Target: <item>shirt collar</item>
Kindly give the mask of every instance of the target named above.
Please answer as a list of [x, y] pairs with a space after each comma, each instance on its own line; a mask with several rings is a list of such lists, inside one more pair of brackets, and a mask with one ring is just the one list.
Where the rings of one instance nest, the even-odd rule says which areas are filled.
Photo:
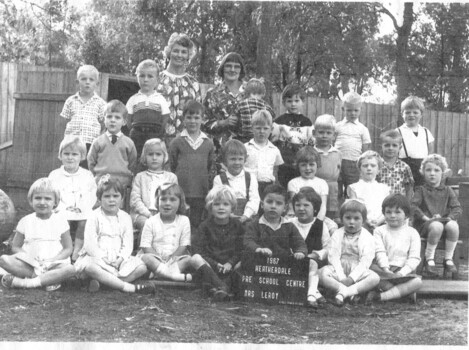
[[436, 187], [434, 187], [426, 183], [425, 182], [424, 187], [430, 191], [434, 191], [441, 190], [445, 189], [446, 187], [445, 185], [440, 183], [440, 185]]
[[261, 224], [265, 225], [269, 227], [273, 230], [275, 231], [279, 229], [285, 222], [285, 221], [284, 217], [281, 217], [280, 224], [279, 222], [278, 226], [274, 226], [269, 222], [265, 219], [264, 215], [263, 214], [259, 220], [259, 224]]
[[[191, 138], [191, 137], [185, 128], [181, 133], [180, 135], [183, 137], [187, 137]], [[208, 138], [208, 136], [202, 131], [201, 131], [197, 139], [202, 138]]]
[[318, 153], [323, 154], [327, 154], [333, 152], [339, 152], [339, 151], [335, 146], [331, 145], [332, 146], [328, 149], [330, 150], [325, 151], [320, 149], [315, 146], [314, 147]]
[[[73, 95], [74, 98], [83, 102], [83, 100], [79, 93], [80, 92], [75, 92], [77, 93]], [[96, 93], [95, 91], [93, 94], [87, 102], [88, 102], [94, 99], [99, 98], [99, 97]]]
[[248, 141], [248, 144], [257, 148], [257, 149], [261, 149], [265, 147], [270, 147], [268, 148], [275, 147], [268, 139], [267, 142], [264, 146], [261, 146], [254, 141], [254, 139], [250, 139], [252, 140]]
[[148, 97], [148, 98], [153, 96], [156, 95], [160, 95], [160, 93], [155, 90], [149, 95], [146, 94], [142, 92], [141, 91], [140, 89], [137, 93], [137, 95], [140, 95]]
[[244, 176], [245, 175], [245, 171], [244, 169], [237, 175], [233, 175], [228, 171], [226, 171], [227, 178], [230, 179], [236, 179]]
[[[105, 133], [107, 137], [111, 139], [112, 138], [112, 134], [108, 131], [107, 132], [107, 129]], [[122, 132], [120, 131], [116, 134], [114, 134], [118, 137], [116, 138], [120, 138], [122, 136]]]

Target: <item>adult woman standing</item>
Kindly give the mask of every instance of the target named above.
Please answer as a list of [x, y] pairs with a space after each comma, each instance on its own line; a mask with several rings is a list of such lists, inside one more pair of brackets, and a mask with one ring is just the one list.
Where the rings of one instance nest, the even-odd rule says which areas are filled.
[[183, 128], [183, 124], [181, 120], [184, 106], [188, 100], [196, 100], [201, 102], [201, 97], [199, 84], [196, 79], [187, 73], [186, 69], [191, 60], [196, 55], [196, 49], [194, 44], [186, 34], [173, 33], [170, 37], [167, 45], [164, 49], [164, 54], [168, 63], [166, 69], [159, 74], [159, 83], [156, 90], [164, 96], [168, 102], [170, 111], [170, 118], [166, 124], [165, 133], [166, 142], [169, 146], [169, 142], [181, 132]]
[[243, 84], [242, 80], [245, 75], [245, 67], [243, 59], [238, 53], [230, 52], [223, 57], [217, 72], [223, 81], [207, 91], [204, 103], [207, 121], [205, 127], [206, 132], [213, 136], [215, 145], [218, 153], [220, 148], [231, 136], [230, 128], [235, 128], [237, 124], [237, 119], [236, 114], [237, 108], [237, 104], [243, 97]]

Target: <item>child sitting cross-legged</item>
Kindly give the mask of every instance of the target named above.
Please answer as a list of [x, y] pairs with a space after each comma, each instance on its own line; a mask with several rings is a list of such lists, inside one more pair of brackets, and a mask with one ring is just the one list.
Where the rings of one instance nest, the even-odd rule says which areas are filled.
[[192, 241], [195, 253], [200, 254], [204, 260], [208, 262], [212, 268], [225, 283], [229, 286], [231, 291], [236, 291], [236, 279], [233, 273], [240, 261], [243, 244], [244, 226], [237, 220], [230, 216], [236, 207], [236, 198], [234, 193], [229, 186], [224, 185], [215, 187], [208, 193], [206, 200], [206, 207], [209, 214], [208, 218], [200, 224], [196, 234], [192, 236]]
[[344, 202], [339, 211], [340, 217], [344, 226], [338, 229], [332, 236], [328, 248], [328, 258], [329, 264], [319, 270], [319, 284], [323, 286], [327, 289], [336, 294], [332, 302], [337, 306], [343, 306], [345, 298], [350, 298], [352, 303], [357, 301], [356, 295], [367, 292], [371, 290], [378, 285], [380, 279], [376, 273], [370, 270], [370, 266], [375, 256], [375, 243], [372, 235], [363, 227], [363, 223], [366, 222], [367, 212], [366, 205], [355, 199], [351, 199]]
[[130, 216], [125, 212], [119, 209], [124, 195], [124, 189], [118, 180], [113, 178], [109, 175], [103, 175], [98, 183], [97, 196], [101, 206], [93, 211], [86, 224], [84, 245], [75, 264], [76, 270], [79, 276], [91, 278], [88, 291], [93, 292], [99, 291], [101, 283], [110, 288], [130, 293], [136, 292], [144, 294], [156, 292], [152, 284], [130, 284], [148, 271], [140, 258], [131, 255], [133, 248], [133, 230]]
[[229, 298], [228, 289], [225, 283], [220, 280], [212, 269], [199, 254], [190, 255], [189, 250], [191, 242], [191, 227], [188, 217], [184, 215], [186, 207], [185, 197], [181, 187], [175, 183], [162, 188], [158, 200], [159, 213], [147, 220], [142, 232], [140, 246], [141, 250], [138, 254], [152, 273], [153, 277], [182, 282], [192, 282], [192, 277], [202, 285], [203, 290], [208, 292], [214, 299], [221, 301]]
[[[386, 224], [375, 229], [374, 234], [376, 248], [375, 263], [371, 264], [371, 269], [379, 275], [381, 280], [378, 286], [378, 292], [372, 290], [367, 296], [367, 302], [376, 301], [382, 301], [400, 298], [407, 295], [414, 293], [421, 287], [422, 283], [421, 279], [417, 275], [413, 274], [420, 262], [420, 237], [417, 231], [413, 228], [407, 225], [407, 219], [410, 214], [410, 203], [405, 196], [398, 194], [393, 194], [385, 198], [382, 205], [382, 210], [385, 217]], [[403, 280], [406, 275], [409, 278]]]
[[316, 217], [322, 202], [320, 197], [311, 187], [302, 187], [300, 191], [293, 196], [292, 203], [296, 217], [291, 221], [297, 228], [306, 243], [310, 260], [309, 269], [308, 283], [307, 306], [317, 308], [320, 304], [324, 304], [326, 300], [318, 290], [318, 285], [319, 279], [318, 272], [318, 268], [324, 266], [327, 261], [327, 247], [330, 240], [330, 236], [328, 228], [321, 220]]
[[214, 178], [213, 187], [224, 185], [230, 186], [233, 190], [237, 199], [237, 205], [233, 215], [238, 218], [243, 223], [257, 214], [259, 209], [260, 199], [258, 191], [258, 184], [256, 178], [248, 172], [244, 170], [247, 154], [246, 148], [243, 143], [237, 140], [231, 140], [226, 143], [222, 149], [222, 154], [224, 165], [227, 171], [222, 171]]
[[427, 243], [425, 251], [425, 259], [424, 268], [428, 275], [434, 276], [437, 275], [434, 258], [437, 245], [444, 232], [445, 234], [445, 242], [444, 265], [445, 272], [456, 273], [457, 269], [453, 261], [453, 256], [459, 236], [459, 226], [456, 220], [459, 218], [462, 212], [460, 204], [454, 191], [448, 186], [442, 184], [442, 177], [444, 172], [449, 168], [445, 158], [437, 154], [431, 154], [423, 160], [420, 171], [425, 181], [425, 184], [416, 188], [411, 202], [414, 215], [414, 219], [413, 226], [419, 231], [421, 236], [427, 238]]
[[46, 290], [55, 290], [59, 288], [61, 282], [75, 275], [75, 268], [71, 265], [70, 258], [73, 248], [69, 230], [69, 225], [65, 216], [54, 212], [54, 209], [60, 204], [60, 192], [48, 178], [40, 178], [33, 183], [28, 192], [28, 201], [34, 211], [20, 220], [17, 226], [15, 235], [12, 242], [12, 249], [13, 255], [0, 255], [0, 267], [9, 272], [2, 277], [1, 284], [9, 288], [31, 288], [46, 287]]

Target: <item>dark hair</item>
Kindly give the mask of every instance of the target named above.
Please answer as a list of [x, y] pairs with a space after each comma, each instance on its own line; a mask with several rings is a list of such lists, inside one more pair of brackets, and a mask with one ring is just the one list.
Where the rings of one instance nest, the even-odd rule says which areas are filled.
[[105, 109], [106, 113], [110, 112], [110, 113], [114, 112], [115, 113], [119, 113], [123, 115], [124, 120], [127, 120], [127, 116], [128, 112], [126, 106], [119, 100], [115, 99], [108, 102]]
[[402, 136], [399, 131], [396, 130], [396, 129], [393, 129], [382, 132], [380, 135], [380, 139], [382, 143], [384, 140], [384, 138], [390, 138], [394, 140], [399, 140], [399, 143], [402, 143]]
[[360, 212], [362, 216], [363, 222], [366, 222], [367, 218], [367, 211], [366, 206], [362, 202], [355, 199], [349, 199], [344, 202], [340, 209], [339, 213], [339, 217], [342, 219], [346, 212]]
[[224, 65], [229, 62], [235, 63], [239, 63], [241, 66], [241, 70], [239, 76], [239, 80], [243, 79], [245, 75], [245, 64], [243, 59], [240, 54], [239, 54], [235, 52], [229, 52], [223, 57], [221, 62], [218, 68], [217, 73], [223, 80], [224, 76]]
[[186, 102], [183, 109], [183, 117], [185, 117], [187, 113], [188, 114], [192, 114], [200, 111], [203, 119], [204, 111], [204, 107], [202, 104], [195, 100], [190, 100]]
[[104, 192], [113, 189], [117, 192], [121, 194], [122, 198], [124, 198], [124, 188], [118, 179], [112, 177], [108, 174], [102, 176], [98, 182], [96, 195], [99, 200], [100, 200]]
[[292, 204], [294, 208], [295, 204], [295, 203], [302, 199], [304, 199], [312, 204], [314, 209], [314, 216], [316, 216], [320, 209], [322, 202], [322, 200], [318, 193], [311, 187], [304, 187], [300, 188], [299, 192], [294, 195], [292, 199]]
[[286, 189], [282, 186], [278, 184], [273, 184], [266, 186], [262, 194], [262, 199], [263, 201], [268, 194], [278, 194], [284, 197], [285, 203], [288, 203], [288, 193]]
[[287, 98], [291, 98], [295, 95], [298, 95], [303, 102], [305, 98], [305, 94], [304, 90], [298, 85], [296, 84], [288, 84], [284, 89], [282, 93], [282, 102], [284, 102]]
[[320, 155], [316, 149], [312, 146], [307, 145], [303, 147], [299, 150], [298, 151], [295, 156], [297, 169], [299, 168], [299, 164], [302, 163], [306, 163], [312, 161], [316, 163], [318, 168], [322, 167], [321, 166], [321, 160]]
[[246, 84], [245, 86], [245, 90], [244, 91], [246, 96], [248, 97], [253, 94], [265, 95], [266, 91], [265, 85], [262, 79], [255, 78], [251, 78]]
[[233, 154], [238, 155], [243, 155], [246, 161], [247, 155], [247, 151], [245, 146], [241, 141], [234, 139], [230, 139], [232, 140], [227, 141], [223, 147], [222, 150], [222, 158], [223, 162], [226, 162], [226, 157]]
[[411, 206], [409, 201], [404, 195], [400, 194], [391, 194], [386, 197], [383, 201], [382, 206], [382, 212], [384, 215], [386, 207], [387, 208], [393, 208], [402, 209], [407, 217], [411, 216], [410, 215], [411, 210]]

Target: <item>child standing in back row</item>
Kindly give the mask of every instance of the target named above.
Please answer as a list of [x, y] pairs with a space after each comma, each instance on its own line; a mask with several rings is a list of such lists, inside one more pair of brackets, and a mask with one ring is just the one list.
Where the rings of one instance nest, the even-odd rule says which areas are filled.
[[342, 155], [342, 162], [339, 186], [339, 196], [346, 198], [347, 194], [347, 186], [358, 181], [360, 176], [356, 163], [361, 154], [370, 148], [371, 140], [368, 128], [358, 121], [363, 100], [361, 96], [355, 92], [348, 92], [343, 97], [343, 103], [342, 110], [345, 118], [340, 121], [336, 124], [336, 131], [337, 135], [335, 145]]
[[130, 97], [126, 105], [128, 112], [128, 124], [130, 131], [130, 137], [134, 143], [136, 148], [138, 158], [141, 154], [143, 146], [148, 139], [155, 138], [163, 138], [166, 124], [170, 113], [168, 104], [165, 98], [159, 93], [155, 91], [158, 81], [159, 68], [155, 61], [148, 59], [139, 63], [136, 70], [137, 79], [140, 89], [138, 93]]
[[170, 161], [171, 169], [177, 176], [179, 184], [183, 189], [186, 197], [186, 201], [190, 208], [190, 212], [189, 216], [191, 224], [194, 228], [198, 227], [201, 221], [205, 205], [205, 197], [208, 193], [212, 175], [215, 171], [215, 150], [213, 142], [200, 130], [204, 117], [204, 108], [202, 104], [194, 100], [186, 102], [183, 112], [183, 122], [185, 127], [180, 136], [176, 137], [171, 143], [169, 149]]
[[[86, 146], [88, 152], [94, 140], [100, 135], [104, 121], [106, 103], [102, 98], [97, 95], [95, 91], [98, 85], [99, 77], [99, 72], [93, 65], [82, 65], [77, 72], [77, 80], [79, 91], [67, 99], [61, 112], [60, 116], [67, 119], [67, 125], [65, 131], [65, 135], [76, 135], [81, 137]], [[85, 159], [80, 165], [85, 168], [89, 168], [88, 167]]]

